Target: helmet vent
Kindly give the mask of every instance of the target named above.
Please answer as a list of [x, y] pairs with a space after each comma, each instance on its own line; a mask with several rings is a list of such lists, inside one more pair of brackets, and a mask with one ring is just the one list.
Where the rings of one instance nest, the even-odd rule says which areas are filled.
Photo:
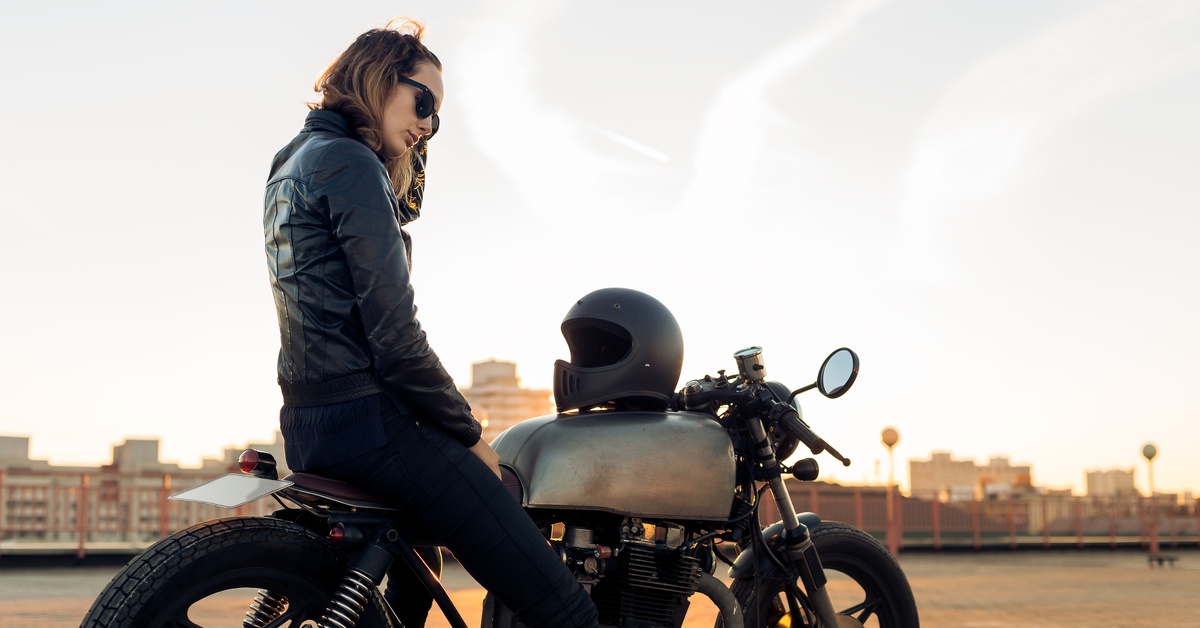
[[562, 390], [568, 395], [573, 395], [581, 389], [581, 380], [572, 373], [564, 371], [562, 374]]

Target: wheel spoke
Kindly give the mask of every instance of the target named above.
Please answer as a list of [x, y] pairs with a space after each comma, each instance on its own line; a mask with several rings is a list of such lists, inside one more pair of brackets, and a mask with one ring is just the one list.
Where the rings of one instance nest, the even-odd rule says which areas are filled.
[[[864, 600], [863, 602], [842, 610], [839, 614], [855, 617], [861, 623], [865, 624], [867, 620], [876, 612], [880, 605], [880, 600]], [[860, 612], [861, 610], [861, 614], [855, 615]]]

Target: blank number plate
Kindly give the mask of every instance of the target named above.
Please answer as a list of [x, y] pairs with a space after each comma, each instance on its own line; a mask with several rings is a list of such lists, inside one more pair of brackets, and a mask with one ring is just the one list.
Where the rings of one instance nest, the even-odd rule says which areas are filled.
[[233, 508], [279, 491], [292, 485], [291, 481], [275, 480], [248, 475], [230, 474], [202, 484], [169, 497], [172, 500], [200, 502], [227, 508]]

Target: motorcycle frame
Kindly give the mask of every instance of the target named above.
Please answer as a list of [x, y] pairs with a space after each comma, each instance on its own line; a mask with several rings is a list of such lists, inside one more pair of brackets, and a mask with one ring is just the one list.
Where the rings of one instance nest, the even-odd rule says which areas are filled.
[[[419, 542], [419, 536], [406, 529], [400, 521], [388, 511], [372, 508], [365, 512], [324, 510], [308, 503], [316, 494], [288, 487], [275, 496], [285, 498], [297, 506], [274, 512], [271, 516], [300, 525], [306, 525], [296, 519], [298, 514], [305, 513], [327, 523], [330, 530], [339, 523], [353, 531], [349, 554], [346, 571], [357, 570], [370, 578], [376, 587], [380, 584], [394, 559], [399, 558], [411, 569], [432, 597], [452, 628], [469, 628], [453, 603], [440, 580], [414, 549], [414, 545], [437, 545]], [[343, 503], [328, 495], [318, 495], [321, 499], [337, 503]], [[394, 611], [388, 607], [393, 619], [399, 623]]]

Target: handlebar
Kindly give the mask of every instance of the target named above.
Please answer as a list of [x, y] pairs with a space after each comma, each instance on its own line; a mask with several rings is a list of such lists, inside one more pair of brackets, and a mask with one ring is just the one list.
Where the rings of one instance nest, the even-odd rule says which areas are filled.
[[722, 405], [741, 405], [756, 400], [768, 406], [766, 414], [768, 418], [778, 423], [782, 428], [805, 444], [814, 455], [826, 452], [847, 466], [852, 463], [815, 433], [804, 422], [791, 404], [776, 400], [762, 384], [742, 382], [738, 377], [726, 377], [722, 370], [717, 377], [706, 376], [703, 380], [690, 380], [681, 392], [676, 406], [690, 410], [711, 411], [714, 407]]
[[676, 406], [689, 410], [710, 410], [713, 406], [728, 405], [737, 405], [753, 399], [755, 392], [753, 388], [742, 383], [737, 383], [737, 377], [725, 377], [723, 370], [718, 372], [718, 377], [707, 376], [702, 380], [690, 380], [680, 392], [680, 399]]
[[776, 416], [781, 427], [804, 443], [814, 455], [827, 452], [845, 466], [849, 466], [851, 462], [809, 428], [800, 417], [796, 410], [788, 404], [776, 402], [771, 408], [769, 412]]

